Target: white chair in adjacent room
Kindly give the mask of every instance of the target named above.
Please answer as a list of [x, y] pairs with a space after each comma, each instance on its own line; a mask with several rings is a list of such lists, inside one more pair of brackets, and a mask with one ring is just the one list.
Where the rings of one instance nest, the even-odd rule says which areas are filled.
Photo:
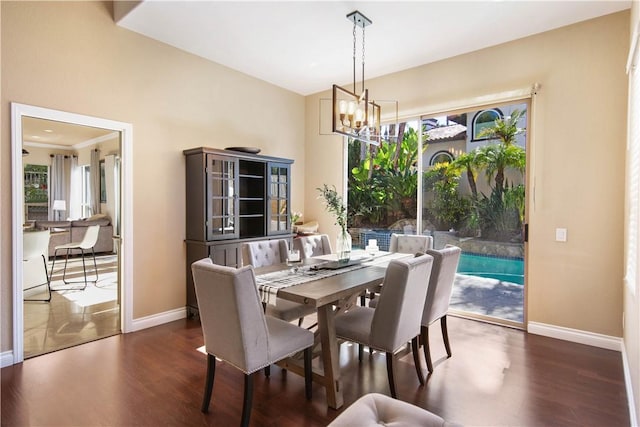
[[[287, 262], [288, 246], [286, 239], [273, 239], [244, 243], [242, 248], [243, 256], [243, 265], [251, 265], [256, 268]], [[316, 313], [315, 307], [284, 300], [280, 298], [276, 298], [275, 304], [267, 304], [265, 307], [266, 314], [289, 322], [298, 319], [298, 325], [300, 326], [304, 317]]]
[[252, 266], [246, 266], [239, 269], [214, 264], [209, 257], [191, 264], [197, 301], [207, 356], [207, 373], [203, 399], [201, 408], [202, 412], [208, 412], [213, 387], [216, 362], [217, 357], [244, 373], [244, 397], [241, 426], [248, 426], [250, 417], [253, 391], [253, 373], [272, 364], [302, 351], [304, 352], [305, 392], [307, 399], [311, 399], [312, 375], [311, 362], [314, 337], [312, 332], [276, 318], [264, 315]]
[[40, 231], [29, 231], [23, 233], [23, 291], [28, 291], [41, 286], [46, 286], [47, 294], [47, 298], [24, 298], [25, 301], [40, 301], [49, 302], [51, 298], [50, 279], [47, 268], [47, 260], [46, 262], [50, 233], [48, 229]]
[[388, 379], [392, 398], [396, 396], [396, 391], [393, 371], [394, 353], [411, 340], [414, 363], [420, 384], [425, 384], [419, 359], [418, 337], [420, 333], [420, 322], [427, 293], [426, 283], [432, 267], [433, 257], [426, 254], [409, 259], [393, 260], [388, 264], [377, 308], [353, 306], [347, 311], [336, 315], [335, 319], [336, 337], [355, 342], [386, 353]]
[[[89, 282], [97, 283], [98, 279], [98, 272], [94, 248], [97, 242], [99, 233], [100, 225], [93, 225], [88, 227], [81, 242], [73, 242], [66, 244], [55, 246], [54, 255], [50, 277], [53, 277], [55, 262], [57, 257], [58, 251], [66, 251], [65, 264], [63, 274], [63, 281], [65, 284], [84, 283], [83, 288], [71, 288], [73, 289], [84, 290]], [[72, 250], [81, 252], [82, 266], [83, 267], [84, 281], [70, 281], [66, 280], [67, 270], [69, 255]], [[85, 255], [90, 250], [93, 257], [94, 268], [95, 276], [95, 280], [88, 280], [87, 275], [85, 259]], [[70, 288], [57, 288], [53, 290], [67, 290]]]

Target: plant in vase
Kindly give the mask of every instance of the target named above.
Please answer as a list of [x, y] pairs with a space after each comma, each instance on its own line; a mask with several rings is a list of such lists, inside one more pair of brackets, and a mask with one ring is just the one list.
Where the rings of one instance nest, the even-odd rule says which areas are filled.
[[291, 214], [291, 227], [293, 232], [296, 232], [296, 226], [301, 219], [302, 217], [302, 213], [297, 211], [292, 211]]
[[317, 188], [325, 202], [326, 209], [331, 213], [335, 215], [336, 220], [335, 224], [339, 226], [340, 230], [337, 237], [336, 248], [337, 257], [339, 261], [347, 262], [350, 258], [352, 244], [352, 240], [347, 230], [347, 210], [342, 198], [337, 192], [335, 186], [331, 188], [324, 184], [322, 188]]

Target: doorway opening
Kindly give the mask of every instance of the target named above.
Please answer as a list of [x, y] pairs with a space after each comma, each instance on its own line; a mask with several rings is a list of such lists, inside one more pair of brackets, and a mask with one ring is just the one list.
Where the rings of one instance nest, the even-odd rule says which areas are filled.
[[[132, 309], [131, 268], [132, 242], [125, 236], [130, 236], [131, 218], [131, 138], [132, 130], [130, 124], [27, 105], [12, 103], [13, 196], [14, 340], [13, 363], [45, 353], [132, 330]], [[25, 235], [47, 233], [39, 259], [23, 261]], [[72, 249], [66, 263], [66, 246], [90, 240], [90, 234], [94, 236], [89, 249], [84, 251]]]

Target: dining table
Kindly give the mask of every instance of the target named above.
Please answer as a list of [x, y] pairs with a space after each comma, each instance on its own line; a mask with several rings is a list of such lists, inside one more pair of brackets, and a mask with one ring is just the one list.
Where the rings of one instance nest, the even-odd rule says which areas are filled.
[[[342, 266], [337, 264], [336, 254], [308, 258], [298, 263], [279, 264], [255, 269], [256, 281], [263, 303], [274, 303], [276, 297], [286, 300], [315, 307], [317, 314], [317, 336], [319, 343], [319, 355], [322, 365], [314, 364], [313, 373], [313, 381], [321, 384], [325, 387], [328, 407], [339, 409], [344, 404], [339, 363], [339, 345], [335, 328], [335, 315], [355, 303], [357, 296], [368, 290], [378, 288], [383, 281], [388, 263], [392, 260], [410, 256], [411, 255], [381, 251], [372, 254], [359, 250], [353, 252], [349, 261]], [[296, 359], [288, 359], [279, 364], [284, 368], [300, 375], [304, 375], [303, 369]]]

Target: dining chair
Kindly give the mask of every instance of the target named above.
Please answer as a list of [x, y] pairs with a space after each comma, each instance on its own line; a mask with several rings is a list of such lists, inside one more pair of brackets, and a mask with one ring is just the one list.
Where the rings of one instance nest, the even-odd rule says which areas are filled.
[[452, 245], [448, 245], [440, 250], [430, 250], [426, 252], [434, 259], [424, 306], [421, 324], [421, 343], [423, 347], [427, 367], [429, 372], [433, 372], [433, 366], [430, 354], [428, 329], [431, 324], [440, 319], [442, 333], [445, 347], [448, 357], [452, 356], [449, 340], [446, 320], [456, 274], [461, 253], [461, 248]]
[[271, 364], [303, 351], [304, 355], [305, 393], [307, 399], [311, 399], [311, 361], [314, 338], [312, 332], [276, 318], [264, 316], [252, 266], [237, 268], [215, 265], [209, 257], [195, 262], [191, 266], [207, 356], [207, 372], [201, 411], [207, 413], [212, 394], [217, 358], [244, 372], [244, 395], [241, 426], [248, 426], [251, 413], [253, 390], [253, 373]]
[[419, 252], [426, 253], [426, 251], [433, 248], [433, 236], [402, 234], [393, 233], [390, 238], [389, 252], [392, 252], [414, 254]]
[[[53, 260], [50, 277], [53, 277], [55, 263], [57, 256], [59, 250], [66, 251], [65, 263], [63, 273], [63, 282], [66, 284], [81, 283], [85, 282], [83, 288], [71, 288], [72, 289], [85, 290], [88, 282], [97, 283], [99, 277], [98, 272], [94, 248], [97, 242], [99, 233], [100, 225], [93, 225], [86, 228], [85, 234], [81, 242], [73, 242], [61, 245], [55, 246]], [[84, 281], [70, 281], [66, 280], [67, 268], [69, 255], [72, 250], [76, 251], [80, 249], [84, 277]], [[85, 253], [89, 251], [90, 250], [93, 257], [94, 268], [95, 276], [95, 280], [87, 280], [87, 274], [85, 260]], [[68, 290], [69, 288], [57, 288], [53, 290]]]
[[336, 337], [358, 343], [386, 353], [387, 371], [391, 396], [397, 398], [393, 371], [394, 353], [408, 342], [412, 341], [412, 351], [417, 374], [420, 384], [424, 384], [419, 358], [418, 337], [420, 333], [420, 323], [427, 292], [425, 282], [428, 278], [432, 267], [433, 257], [426, 254], [409, 259], [392, 260], [386, 270], [384, 282], [376, 308], [353, 306], [345, 312], [337, 314], [335, 318]]
[[[286, 239], [271, 239], [244, 243], [242, 248], [243, 256], [243, 265], [251, 265], [256, 268], [287, 262], [288, 246]], [[298, 319], [298, 327], [302, 324], [303, 318], [316, 312], [315, 307], [284, 300], [276, 297], [275, 304], [267, 304], [265, 307], [266, 314], [289, 322]]]
[[[39, 231], [29, 231], [23, 233], [23, 291], [29, 290], [46, 285], [47, 294], [47, 298], [42, 299], [36, 298], [24, 298], [24, 301], [40, 301], [49, 302], [51, 298], [50, 277], [48, 273], [47, 266], [46, 256], [48, 248], [50, 233], [49, 229]], [[42, 270], [37, 266], [42, 259]]]
[[[433, 248], [433, 237], [425, 235], [416, 235], [392, 233], [390, 238], [389, 251], [390, 252], [411, 254], [426, 253], [428, 249]], [[381, 284], [379, 288], [371, 291], [368, 296], [370, 300], [369, 306], [374, 308], [377, 303], [376, 296], [382, 284]], [[366, 303], [365, 294], [362, 294], [360, 298], [360, 303], [363, 307]]]
[[301, 259], [307, 259], [315, 256], [331, 254], [332, 252], [331, 244], [329, 240], [328, 235], [324, 234], [314, 235], [304, 236], [293, 239], [293, 250], [299, 250], [301, 255]]

